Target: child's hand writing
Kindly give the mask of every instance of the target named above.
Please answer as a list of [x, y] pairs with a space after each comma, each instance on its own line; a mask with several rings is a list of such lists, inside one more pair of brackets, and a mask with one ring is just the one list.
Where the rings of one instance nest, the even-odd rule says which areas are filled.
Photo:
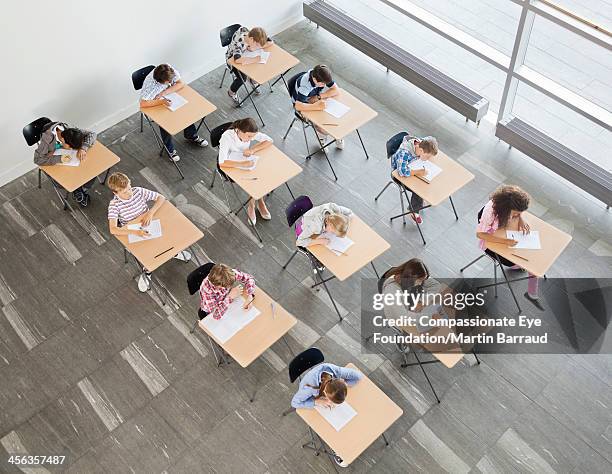
[[335, 406], [333, 403], [326, 398], [319, 398], [314, 400], [315, 406], [317, 406], [331, 409]]
[[242, 291], [242, 288], [239, 286], [235, 286], [237, 287], [234, 287], [229, 291], [228, 296], [232, 299], [234, 299], [238, 297]]
[[324, 237], [320, 237], [318, 238], [313, 240], [312, 243], [314, 245], [328, 245], [330, 241], [328, 238]]

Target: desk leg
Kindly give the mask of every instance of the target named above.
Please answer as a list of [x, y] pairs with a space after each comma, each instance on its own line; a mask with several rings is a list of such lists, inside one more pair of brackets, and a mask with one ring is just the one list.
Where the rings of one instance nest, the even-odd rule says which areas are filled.
[[[408, 203], [409, 209], [409, 213], [413, 215], [414, 216], [416, 211], [412, 208], [412, 205], [408, 196], [405, 188], [403, 188], [404, 195]], [[416, 225], [419, 232], [424, 245], [426, 245], [426, 241], [425, 240], [420, 226], [418, 222], [415, 221]], [[395, 218], [391, 218], [392, 221]]]
[[295, 355], [288, 342], [285, 337], [285, 335], [283, 335], [282, 338], [281, 338], [287, 347], [289, 351], [292, 356], [296, 356]]
[[380, 279], [380, 277], [375, 267], [373, 262], [371, 262], [371, 265], [377, 278]]
[[193, 249], [191, 245], [189, 248], [189, 250], [190, 250], [197, 267], [199, 268], [202, 265], [196, 253]]
[[454, 214], [456, 218], [457, 221], [459, 218], [456, 211], [454, 203], [452, 199], [452, 196], [449, 196], [449, 198]]
[[360, 130], [356, 129], [357, 134], [359, 138], [360, 142], [366, 157], [366, 159], [369, 159], [369, 155], [368, 154], [361, 136], [359, 131]]
[[207, 130], [210, 136], [211, 131], [209, 127], [205, 121], [205, 117], [203, 117], [200, 122], [197, 128], [196, 129], [196, 134], [197, 134], [202, 124], [204, 124]]
[[265, 127], [265, 124], [258, 110], [252, 97], [252, 95], [259, 86], [259, 85], [252, 90], [253, 91], [249, 91], [247, 86], [243, 78], [242, 72], [241, 74], [239, 71], [238, 76], [240, 78], [243, 85], [247, 91], [247, 97], [241, 101], [238, 105], [239, 108], [248, 98], [250, 100], [261, 122], [263, 127]]
[[474, 349], [472, 349], [472, 352], [476, 360], [478, 365], [480, 365], [480, 361]]
[[[245, 208], [248, 203], [252, 198], [250, 196], [247, 201], [238, 209], [233, 213], [237, 216], [240, 211], [244, 209], [248, 221], [254, 232], [254, 233], [260, 242], [263, 243], [263, 240], [256, 227], [256, 226], [251, 220], [246, 209]], [[237, 200], [239, 198], [238, 197], [232, 182], [232, 188], [233, 188], [236, 195]]]
[[[323, 152], [326, 159], [336, 181], [338, 180], [338, 178], [332, 165], [330, 161], [327, 153], [325, 148], [335, 142], [337, 140], [334, 140], [327, 144], [323, 144], [322, 139], [320, 138], [315, 126], [313, 123], [312, 127], [314, 131], [318, 141], [320, 145], [320, 151], [322, 151]], [[312, 154], [308, 156], [312, 156], [314, 154]]]
[[295, 197], [292, 192], [287, 182], [285, 184], [293, 200], [294, 199], [295, 201]]
[[422, 371], [434, 395], [438, 403], [440, 403], [440, 399], [439, 399], [435, 390], [420, 360], [416, 351], [413, 351], [414, 354], [417, 360], [418, 364]]
[[384, 431], [381, 435], [384, 441], [385, 441], [385, 445], [388, 446], [389, 446], [389, 443], [384, 433]]
[[330, 299], [335, 310], [339, 317], [340, 322], [342, 322], [343, 318], [340, 313], [334, 300], [329, 289], [328, 288], [326, 284], [326, 280], [323, 279], [315, 265], [314, 262], [311, 262], [312, 266], [313, 266], [314, 274], [319, 277], [324, 288], [327, 294]]
[[181, 180], [185, 178], [183, 173], [178, 164], [178, 163], [172, 160], [171, 154], [163, 142], [161, 137], [155, 129], [154, 125], [148, 117], [146, 117], [147, 121], [151, 127], [155, 137], [157, 143], [160, 148], [159, 156], [161, 157], [165, 151], [171, 163], [175, 166], [181, 177]]
[[42, 172], [42, 171], [39, 167], [38, 172], [38, 186], [39, 190], [41, 187], [41, 182], [42, 176], [41, 178]]
[[513, 290], [509, 280], [508, 279], [505, 271], [498, 256], [497, 258], [499, 263], [499, 265], [505, 280], [514, 300], [520, 314], [522, 311], [515, 294]]

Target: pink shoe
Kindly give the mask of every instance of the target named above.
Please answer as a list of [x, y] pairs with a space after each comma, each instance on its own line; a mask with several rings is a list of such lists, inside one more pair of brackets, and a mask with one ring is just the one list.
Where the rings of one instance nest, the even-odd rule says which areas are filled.
[[414, 222], [418, 224], [422, 224], [423, 220], [421, 216], [417, 214], [418, 215], [410, 214], [410, 216]]

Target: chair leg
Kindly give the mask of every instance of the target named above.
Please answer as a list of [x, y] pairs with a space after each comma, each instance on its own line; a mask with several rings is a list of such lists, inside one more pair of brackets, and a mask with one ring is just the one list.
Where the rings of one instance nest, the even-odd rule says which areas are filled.
[[286, 263], [286, 264], [281, 268], [286, 269], [289, 264], [296, 255], [298, 252], [298, 250], [295, 250], [294, 252]]
[[287, 130], [284, 136], [283, 135], [283, 140], [285, 140], [289, 133], [292, 127], [296, 120], [296, 117], [294, 117]]
[[190, 331], [191, 334], [193, 334], [199, 322], [199, 320], [196, 320], [191, 330]]
[[290, 409], [286, 410], [282, 413], [282, 416], [286, 416], [286, 415], [295, 411], [296, 411], [296, 409], [292, 407]]
[[510, 282], [509, 282], [505, 271], [501, 263], [498, 258], [499, 265], [507, 285], [511, 293], [520, 314], [521, 310], [522, 311]]
[[406, 220], [404, 202], [404, 192], [402, 188], [400, 187], [398, 187], [400, 196], [401, 210], [403, 222], [403, 225], [406, 225]]
[[225, 70], [224, 71], [221, 82], [219, 86], [219, 88], [222, 88], [227, 71], [227, 67], [223, 69]]
[[390, 185], [394, 183], [391, 181], [389, 181], [379, 193], [375, 198], [374, 200], [377, 201], [378, 199], [384, 192], [389, 186]]
[[467, 265], [460, 269], [460, 272], [462, 272], [467, 268], [474, 264], [478, 261], [484, 257], [485, 257], [485, 254], [482, 254], [482, 255], [472, 261]]
[[210, 186], [211, 190], [214, 186], [214, 183], [217, 175], [217, 171], [215, 170], [213, 174], [213, 176]]
[[143, 126], [144, 116], [142, 112], [140, 114], [140, 133], [143, 133]]
[[440, 403], [440, 399], [439, 399], [435, 390], [418, 356], [415, 350], [413, 352], [422, 371], [434, 395], [438, 403]]
[[496, 299], [498, 297], [497, 282], [497, 264], [498, 263], [494, 262], [494, 284], [495, 282], [494, 291], [494, 295]]
[[[302, 127], [304, 139], [305, 141], [307, 157], [310, 153], [309, 150], [309, 146], [307, 138], [306, 130], [306, 126], [303, 122], [302, 125]], [[309, 159], [308, 157], [307, 159]]]
[[38, 186], [39, 190], [41, 188], [42, 172], [40, 168], [38, 170]]

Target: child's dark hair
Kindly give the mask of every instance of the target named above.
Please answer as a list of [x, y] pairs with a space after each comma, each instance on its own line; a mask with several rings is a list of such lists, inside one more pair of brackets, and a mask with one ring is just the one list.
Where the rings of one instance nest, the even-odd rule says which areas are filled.
[[325, 65], [318, 65], [313, 68], [312, 72], [312, 76], [314, 80], [318, 82], [322, 82], [328, 85], [332, 80], [332, 75], [331, 71], [329, 67]]
[[493, 209], [498, 221], [499, 228], [504, 228], [508, 223], [512, 210], [522, 212], [528, 209], [530, 198], [529, 194], [517, 186], [511, 185], [502, 185], [491, 195], [491, 199], [493, 202]]
[[240, 119], [235, 121], [231, 124], [230, 129], [238, 130], [244, 133], [257, 133], [259, 129], [256, 121], [252, 118], [246, 118]]
[[70, 148], [75, 149], [79, 149], [83, 146], [85, 139], [85, 133], [77, 128], [67, 128], [61, 133], [64, 141]]
[[166, 64], [160, 64], [154, 69], [153, 76], [156, 82], [161, 83], [166, 83], [170, 81], [174, 78], [175, 74], [174, 70], [170, 65]]
[[384, 278], [393, 277], [396, 283], [405, 291], [411, 290], [415, 285], [415, 281], [419, 279], [428, 279], [430, 275], [428, 269], [422, 260], [417, 258], [413, 258], [398, 266], [392, 268], [384, 274]]

